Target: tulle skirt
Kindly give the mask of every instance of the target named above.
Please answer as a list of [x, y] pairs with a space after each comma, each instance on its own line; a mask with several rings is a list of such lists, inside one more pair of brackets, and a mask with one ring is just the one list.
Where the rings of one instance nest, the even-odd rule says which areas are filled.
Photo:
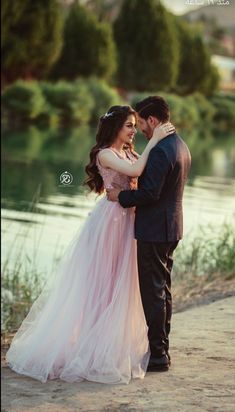
[[147, 328], [140, 296], [137, 267], [136, 244], [134, 237], [134, 208], [124, 209], [116, 202], [110, 202], [104, 196], [97, 204], [84, 223], [82, 228], [69, 245], [53, 277], [47, 281], [40, 295], [35, 301], [14, 337], [6, 356], [7, 363], [15, 372], [34, 378], [42, 382], [57, 378], [70, 382], [86, 380], [105, 383], [129, 383], [131, 378], [144, 378], [150, 355], [147, 333]]

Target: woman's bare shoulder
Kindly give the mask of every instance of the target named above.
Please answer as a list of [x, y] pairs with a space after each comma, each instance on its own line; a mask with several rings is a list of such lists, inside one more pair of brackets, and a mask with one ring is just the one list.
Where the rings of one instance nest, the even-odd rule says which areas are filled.
[[99, 158], [105, 156], [103, 157], [107, 157], [108, 154], [110, 156], [114, 155], [114, 156], [116, 155], [114, 151], [112, 149], [108, 148], [103, 148], [98, 152], [98, 156]]

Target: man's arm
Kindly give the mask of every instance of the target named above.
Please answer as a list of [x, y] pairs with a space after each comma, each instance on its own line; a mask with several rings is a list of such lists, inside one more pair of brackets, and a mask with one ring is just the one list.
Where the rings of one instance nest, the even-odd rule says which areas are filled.
[[172, 166], [163, 150], [156, 147], [151, 150], [146, 167], [145, 176], [144, 187], [140, 189], [136, 190], [127, 190], [119, 192], [118, 200], [122, 207], [127, 208], [138, 206], [150, 205], [156, 203], [158, 200], [167, 175]]

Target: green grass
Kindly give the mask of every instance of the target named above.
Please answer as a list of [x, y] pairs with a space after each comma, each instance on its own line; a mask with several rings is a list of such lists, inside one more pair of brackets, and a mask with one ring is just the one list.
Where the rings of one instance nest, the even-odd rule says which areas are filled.
[[219, 227], [215, 229], [215, 225], [209, 225], [205, 227], [200, 226], [197, 230], [195, 234], [190, 233], [190, 235], [186, 236], [177, 249], [175, 254], [174, 275], [178, 281], [187, 277], [194, 276], [205, 276], [208, 280], [220, 274], [225, 280], [235, 278], [235, 224], [232, 222], [223, 224]]

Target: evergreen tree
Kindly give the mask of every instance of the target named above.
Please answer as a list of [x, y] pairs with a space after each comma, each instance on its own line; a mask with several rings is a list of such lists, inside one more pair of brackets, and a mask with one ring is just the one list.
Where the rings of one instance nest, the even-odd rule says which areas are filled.
[[58, 58], [61, 50], [62, 44], [63, 18], [61, 12], [61, 7], [57, 0], [4, 0], [2, 3], [2, 55], [3, 62], [2, 67], [2, 76], [8, 81], [12, 81], [18, 78], [30, 78], [35, 77], [40, 78], [45, 76], [50, 68]]
[[95, 75], [101, 78], [110, 79], [116, 68], [116, 52], [112, 34], [112, 27], [107, 23], [100, 23], [92, 12], [80, 5], [78, 1], [75, 1], [71, 8], [65, 24], [64, 35], [64, 46], [59, 60], [51, 73], [51, 77], [55, 78], [74, 79], [80, 75], [85, 77]]
[[200, 34], [190, 28], [190, 26], [185, 22], [178, 20], [177, 24], [180, 46], [180, 53], [179, 72], [177, 84], [177, 90], [182, 94], [187, 94], [195, 92], [193, 91], [198, 91], [206, 95], [210, 95], [217, 88], [219, 77], [217, 70], [211, 63], [210, 55], [208, 47], [205, 44]]
[[178, 66], [178, 42], [176, 34], [174, 21], [171, 16], [161, 4], [155, 0], [124, 0], [120, 13], [114, 24], [114, 33], [119, 55], [118, 80], [119, 85], [126, 88], [142, 91], [147, 90], [155, 90], [159, 89], [164, 90], [171, 89], [176, 82]]

